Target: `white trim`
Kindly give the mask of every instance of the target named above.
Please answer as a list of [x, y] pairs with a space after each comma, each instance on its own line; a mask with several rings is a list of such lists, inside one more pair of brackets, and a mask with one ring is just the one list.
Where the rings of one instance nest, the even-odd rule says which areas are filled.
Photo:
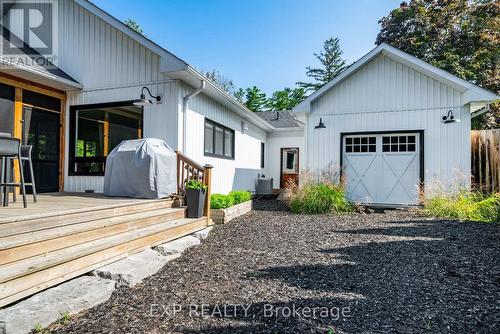
[[427, 75], [439, 80], [444, 81], [450, 85], [464, 92], [463, 104], [474, 102], [490, 102], [499, 98], [497, 95], [490, 91], [482, 88], [425, 62], [398, 49], [384, 43], [382, 43], [346, 69], [335, 78], [314, 92], [307, 98], [294, 108], [292, 111], [298, 113], [307, 113], [311, 111], [311, 104], [318, 99], [332, 88], [347, 78], [363, 66], [369, 62], [381, 53], [407, 65], [414, 67], [421, 71]]

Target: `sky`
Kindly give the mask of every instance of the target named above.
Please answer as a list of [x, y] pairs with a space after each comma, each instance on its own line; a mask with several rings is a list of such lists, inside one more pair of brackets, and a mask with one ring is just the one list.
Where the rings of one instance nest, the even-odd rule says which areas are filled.
[[307, 81], [305, 66], [317, 66], [318, 62], [313, 54], [321, 51], [323, 42], [330, 37], [338, 37], [348, 63], [354, 62], [373, 48], [376, 36], [380, 29], [378, 20], [399, 6], [400, 0], [202, 0], [91, 0], [98, 6], [122, 21], [128, 18], [135, 20], [140, 26], [147, 37], [193, 66], [203, 71], [216, 70], [233, 81], [237, 87], [250, 87], [255, 85], [268, 94], [286, 87], [294, 87], [297, 81]]

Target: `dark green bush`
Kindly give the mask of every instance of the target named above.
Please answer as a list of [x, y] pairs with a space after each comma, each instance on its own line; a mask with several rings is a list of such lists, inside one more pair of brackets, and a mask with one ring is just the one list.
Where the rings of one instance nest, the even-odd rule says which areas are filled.
[[469, 191], [460, 191], [453, 194], [438, 194], [427, 200], [426, 199], [424, 210], [428, 215], [444, 218], [463, 220], [487, 222], [500, 222], [500, 193], [488, 195]]
[[228, 194], [234, 199], [234, 205], [238, 204], [251, 200], [251, 193], [247, 191], [232, 191]]
[[211, 209], [224, 209], [232, 206], [235, 204], [232, 196], [219, 194], [212, 194], [211, 197]]
[[302, 188], [297, 189], [290, 201], [290, 208], [292, 212], [297, 213], [315, 214], [336, 213], [343, 213], [353, 211], [353, 205], [347, 200], [344, 188], [340, 185], [321, 183], [313, 183], [304, 185]]

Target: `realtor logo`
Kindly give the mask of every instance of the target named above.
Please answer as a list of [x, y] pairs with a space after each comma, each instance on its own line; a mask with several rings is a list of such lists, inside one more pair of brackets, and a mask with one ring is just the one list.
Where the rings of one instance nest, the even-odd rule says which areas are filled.
[[57, 44], [57, 0], [0, 0], [1, 7], [0, 18], [0, 23], [2, 31], [2, 56], [9, 57], [26, 58], [22, 61], [31, 59], [31, 61], [41, 66], [45, 66], [54, 62]]

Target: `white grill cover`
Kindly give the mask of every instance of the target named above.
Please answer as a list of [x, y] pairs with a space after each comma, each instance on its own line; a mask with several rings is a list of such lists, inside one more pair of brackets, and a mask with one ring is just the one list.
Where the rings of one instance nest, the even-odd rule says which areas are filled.
[[108, 155], [106, 163], [104, 185], [104, 194], [108, 196], [113, 196], [154, 199], [155, 198], [165, 198], [177, 191], [176, 177], [177, 155], [163, 140], [152, 138], [143, 139], [123, 141]]

